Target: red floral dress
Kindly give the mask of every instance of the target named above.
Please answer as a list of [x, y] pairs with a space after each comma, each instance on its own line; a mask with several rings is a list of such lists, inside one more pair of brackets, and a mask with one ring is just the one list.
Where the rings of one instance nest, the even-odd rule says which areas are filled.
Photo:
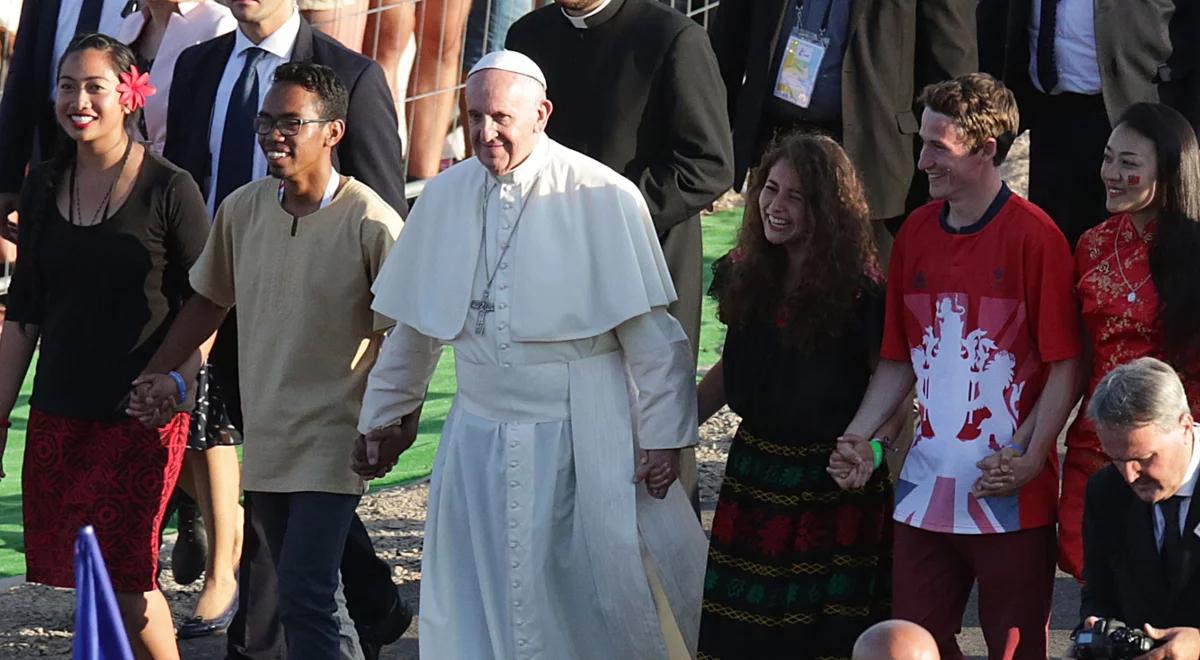
[[[1164, 359], [1161, 328], [1156, 318], [1159, 298], [1150, 275], [1149, 254], [1157, 224], [1151, 220], [1143, 234], [1139, 235], [1127, 213], [1112, 217], [1088, 231], [1081, 237], [1076, 250], [1076, 286], [1091, 351], [1091, 372], [1085, 397], [1078, 416], [1067, 432], [1067, 453], [1063, 468], [1063, 483], [1059, 506], [1059, 566], [1081, 580], [1083, 566], [1082, 521], [1086, 484], [1089, 477], [1109, 462], [1090, 423], [1084, 413], [1097, 384], [1112, 369], [1135, 359], [1148, 356]], [[1184, 385], [1195, 414], [1200, 412], [1200, 382], [1184, 377]]]

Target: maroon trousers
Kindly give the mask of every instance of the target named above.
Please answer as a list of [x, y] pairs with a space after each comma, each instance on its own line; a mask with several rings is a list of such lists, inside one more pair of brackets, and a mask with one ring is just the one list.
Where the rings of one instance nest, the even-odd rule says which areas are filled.
[[893, 578], [893, 617], [921, 624], [937, 641], [942, 660], [956, 660], [964, 657], [955, 640], [973, 584], [979, 582], [978, 613], [991, 660], [1003, 659], [1009, 630], [1014, 627], [1020, 636], [1014, 659], [1047, 659], [1048, 630], [1057, 554], [1054, 525], [1010, 533], [973, 535], [932, 532], [895, 522]]

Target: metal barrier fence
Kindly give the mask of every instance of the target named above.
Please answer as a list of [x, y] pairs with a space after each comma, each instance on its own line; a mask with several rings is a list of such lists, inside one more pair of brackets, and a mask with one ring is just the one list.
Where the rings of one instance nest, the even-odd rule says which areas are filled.
[[[382, 64], [397, 103], [406, 151], [402, 166], [412, 184], [407, 188], [411, 197], [419, 193], [422, 180], [432, 177], [444, 165], [447, 157], [464, 157], [469, 147], [456, 127], [461, 100], [463, 70], [466, 58], [474, 58], [503, 46], [500, 41], [509, 24], [535, 7], [550, 4], [552, 0], [297, 0], [303, 14], [317, 27]], [[692, 17], [707, 28], [720, 0], [659, 0]], [[0, 52], [0, 82], [8, 63], [8, 52]]]
[[[508, 25], [537, 6], [551, 4], [548, 0], [373, 0], [336, 0], [338, 7], [306, 13], [313, 25], [378, 61], [384, 69], [397, 101], [406, 150], [403, 167], [410, 181], [406, 192], [414, 198], [428, 180], [450, 159], [469, 155], [465, 137], [456, 131], [463, 87], [462, 74], [481, 54], [500, 48]], [[659, 0], [690, 16], [707, 28], [720, 0]], [[306, 0], [315, 3], [329, 0]]]

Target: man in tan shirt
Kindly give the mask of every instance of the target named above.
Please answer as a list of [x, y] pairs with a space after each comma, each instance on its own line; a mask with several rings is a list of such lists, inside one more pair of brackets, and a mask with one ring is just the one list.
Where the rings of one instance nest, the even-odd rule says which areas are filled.
[[345, 132], [347, 90], [330, 68], [309, 63], [281, 65], [254, 124], [272, 175], [246, 185], [229, 195], [218, 209], [208, 244], [189, 275], [195, 294], [185, 306], [149, 366], [132, 398], [135, 411], [152, 409], [166, 397], [179, 398], [173, 379], [165, 374], [212, 334], [235, 303], [239, 311], [238, 347], [245, 419], [244, 482], [247, 522], [266, 542], [278, 574], [279, 615], [291, 657], [338, 658], [341, 644], [355, 645], [352, 626], [335, 614], [340, 562], [348, 528], [365, 485], [350, 466], [358, 413], [367, 378], [390, 320], [371, 311], [371, 283], [403, 224], [398, 214], [367, 186], [332, 169], [332, 151]]

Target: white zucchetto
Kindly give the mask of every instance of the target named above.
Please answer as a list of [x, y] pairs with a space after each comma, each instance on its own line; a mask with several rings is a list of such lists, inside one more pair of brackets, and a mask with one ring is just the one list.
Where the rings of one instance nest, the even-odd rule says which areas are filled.
[[536, 81], [545, 89], [547, 85], [546, 79], [540, 67], [529, 57], [519, 52], [510, 50], [500, 50], [488, 54], [483, 57], [473, 66], [468, 74], [468, 78], [483, 70], [490, 69], [496, 69], [510, 72], [529, 77]]

